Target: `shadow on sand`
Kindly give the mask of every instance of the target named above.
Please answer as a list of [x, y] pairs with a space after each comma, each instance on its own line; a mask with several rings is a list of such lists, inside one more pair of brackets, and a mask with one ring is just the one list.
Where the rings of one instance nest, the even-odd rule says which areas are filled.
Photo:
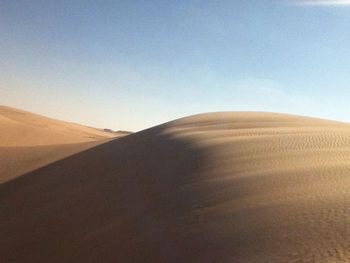
[[42, 168], [0, 185], [0, 262], [178, 262], [191, 261], [190, 255], [195, 255], [193, 246], [189, 252], [184, 241], [189, 242], [195, 231], [196, 217], [192, 212], [196, 206], [196, 197], [191, 184], [201, 165], [202, 157], [200, 151], [187, 142], [162, 134], [163, 129], [161, 126], [108, 142]]

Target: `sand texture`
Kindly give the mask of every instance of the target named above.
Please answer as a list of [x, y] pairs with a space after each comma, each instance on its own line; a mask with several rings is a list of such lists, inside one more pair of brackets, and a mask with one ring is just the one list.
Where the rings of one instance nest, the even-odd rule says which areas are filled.
[[96, 129], [77, 124], [60, 121], [52, 119], [24, 111], [4, 106], [0, 106], [0, 183], [7, 181], [28, 172], [53, 162], [97, 145], [119, 135], [115, 133], [109, 133]]
[[295, 262], [350, 262], [350, 125], [309, 118], [278, 114], [237, 112], [233, 113], [215, 113], [198, 115], [171, 122], [96, 146], [0, 185], [0, 262], [196, 262], [242, 262], [246, 263]]

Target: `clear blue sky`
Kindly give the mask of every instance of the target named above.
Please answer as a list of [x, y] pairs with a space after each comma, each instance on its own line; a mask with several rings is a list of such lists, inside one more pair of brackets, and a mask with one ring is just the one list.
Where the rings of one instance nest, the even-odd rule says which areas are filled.
[[176, 118], [201, 112], [222, 111], [266, 111], [283, 112], [350, 121], [350, 1], [253, 1], [130, 1], [98, 1], [80, 0], [72, 1], [0, 0], [0, 103], [32, 111], [56, 118], [104, 128], [139, 130]]

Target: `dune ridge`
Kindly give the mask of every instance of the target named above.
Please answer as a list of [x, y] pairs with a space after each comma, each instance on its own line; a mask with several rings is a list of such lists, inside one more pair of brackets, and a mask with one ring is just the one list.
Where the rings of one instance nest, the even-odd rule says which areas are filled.
[[73, 123], [70, 123], [53, 119], [29, 112], [5, 106], [0, 106], [0, 130], [1, 136], [0, 143], [0, 147], [37, 146], [59, 144], [66, 144], [88, 142], [115, 137], [114, 133], [103, 132], [105, 131], [93, 128]]
[[245, 112], [226, 112], [196, 115], [171, 122], [118, 139], [104, 143], [0, 185], [0, 254], [4, 262], [250, 262], [350, 262], [350, 207], [347, 202], [350, 198], [350, 124], [282, 114]]
[[125, 134], [105, 132], [101, 130], [73, 123], [56, 120], [25, 111], [5, 106], [0, 106], [0, 183], [4, 182], [53, 162], [97, 145], [114, 138]]

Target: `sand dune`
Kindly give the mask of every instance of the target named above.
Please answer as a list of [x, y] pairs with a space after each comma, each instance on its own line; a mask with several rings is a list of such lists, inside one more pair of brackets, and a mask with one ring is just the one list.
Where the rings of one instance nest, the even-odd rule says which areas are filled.
[[30, 171], [86, 149], [90, 148], [119, 135], [116, 133], [110, 133], [81, 125], [59, 121], [24, 111], [4, 106], [0, 106], [0, 183], [11, 179]]
[[350, 125], [316, 119], [269, 113], [242, 113], [204, 114], [181, 119], [112, 141], [100, 145], [0, 185], [0, 262], [253, 262], [350, 262]]
[[10, 107], [0, 106], [0, 132], [1, 136], [0, 141], [0, 147], [11, 147], [13, 146], [18, 147], [59, 144], [64, 144], [79, 143], [100, 140], [110, 137], [114, 137], [114, 133], [109, 133], [93, 128], [73, 123], [70, 123], [56, 120]]

